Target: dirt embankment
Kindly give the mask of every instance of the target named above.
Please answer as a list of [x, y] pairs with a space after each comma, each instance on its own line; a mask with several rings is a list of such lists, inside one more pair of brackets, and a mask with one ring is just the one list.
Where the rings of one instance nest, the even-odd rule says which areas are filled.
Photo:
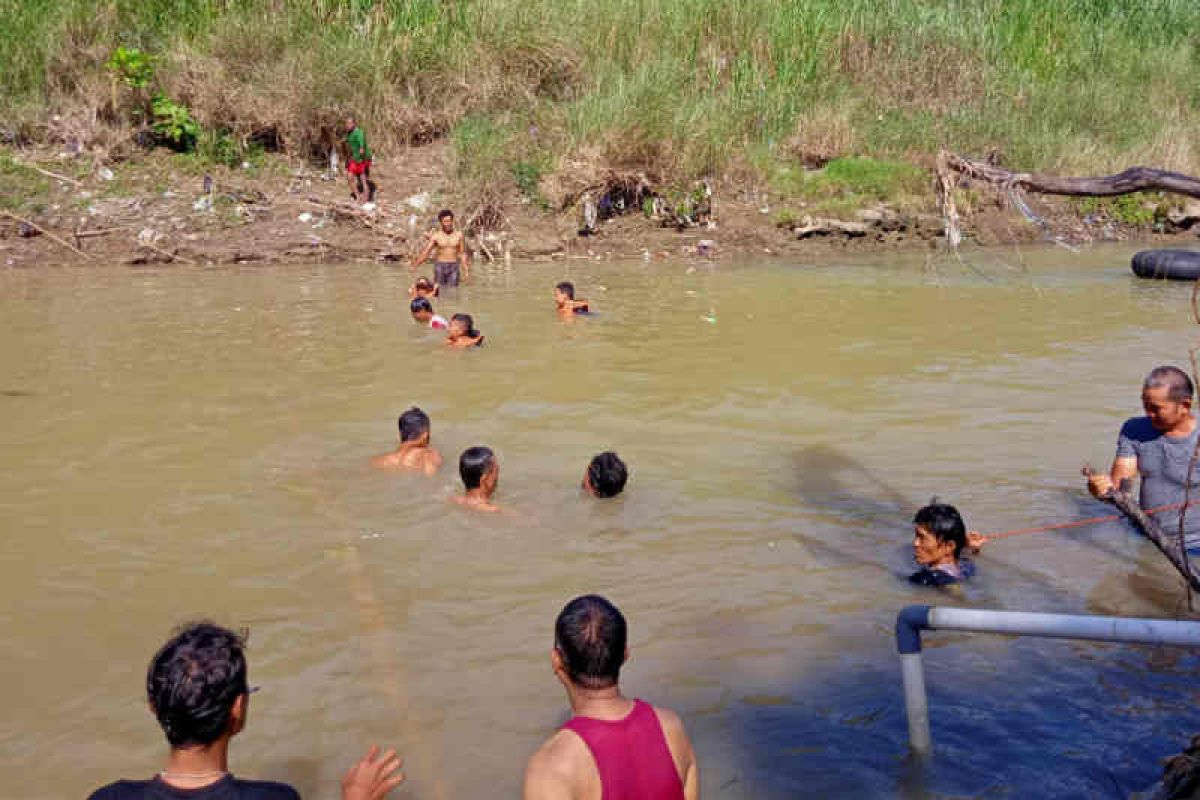
[[[456, 187], [447, 148], [437, 144], [409, 149], [376, 165], [373, 172], [380, 189], [374, 209], [353, 204], [344, 176], [275, 157], [245, 168], [209, 171], [161, 151], [107, 167], [52, 152], [10, 152], [0, 205], [0, 265], [15, 267], [56, 263], [228, 263], [408, 261], [441, 208], [453, 208], [462, 220], [480, 205]], [[782, 257], [798, 259], [851, 249], [908, 249], [944, 247], [944, 225], [934, 206], [932, 188], [927, 206], [919, 211], [876, 205], [834, 215], [807, 214], [803, 205], [770, 200], [761, 194], [718, 183], [712, 186], [712, 215], [707, 222], [680, 228], [635, 212], [599, 220], [592, 231], [582, 235], [579, 205], [558, 213], [544, 211], [515, 194], [503, 199], [489, 229], [472, 230], [470, 240], [477, 260]], [[1077, 243], [1104, 240], [1193, 237], [1192, 226], [1200, 223], [1200, 213], [1179, 213], [1164, 236], [1080, 211], [1058, 200], [1030, 200], [1038, 219], [1034, 220], [981, 191], [964, 222], [965, 241], [980, 245], [1034, 242], [1054, 237]]]

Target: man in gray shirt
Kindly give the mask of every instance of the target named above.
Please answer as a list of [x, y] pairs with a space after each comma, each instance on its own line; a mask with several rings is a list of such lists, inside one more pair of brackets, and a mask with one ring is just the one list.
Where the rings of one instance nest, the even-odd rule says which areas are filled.
[[[1147, 416], [1129, 419], [1121, 428], [1116, 454], [1110, 474], [1096, 473], [1089, 478], [1088, 489], [1099, 499], [1124, 480], [1141, 477], [1140, 504], [1146, 510], [1183, 503], [1190, 461], [1195, 449], [1200, 428], [1192, 414], [1194, 387], [1187, 373], [1175, 367], [1161, 366], [1151, 371], [1143, 385], [1142, 404]], [[1189, 551], [1196, 549], [1200, 555], [1200, 508], [1191, 508], [1186, 519], [1186, 542]], [[1179, 509], [1173, 509], [1154, 514], [1166, 534], [1173, 535], [1179, 530]], [[1191, 478], [1193, 500], [1200, 500], [1200, 464]]]

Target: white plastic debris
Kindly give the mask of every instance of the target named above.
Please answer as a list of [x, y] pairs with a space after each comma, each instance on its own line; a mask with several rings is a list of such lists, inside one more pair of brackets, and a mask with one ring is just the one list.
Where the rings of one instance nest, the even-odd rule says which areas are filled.
[[311, 222], [313, 215], [309, 212], [303, 212], [297, 216], [297, 220], [303, 223]]
[[97, 172], [98, 176], [105, 181], [111, 181], [115, 179], [115, 175], [112, 170], [107, 167], [100, 167]]
[[429, 208], [431, 199], [429, 192], [422, 192], [409, 197], [405, 201], [406, 205], [418, 212], [424, 212]]
[[368, 202], [362, 205], [362, 210], [368, 212], [374, 212], [377, 208], [377, 204], [373, 202]]

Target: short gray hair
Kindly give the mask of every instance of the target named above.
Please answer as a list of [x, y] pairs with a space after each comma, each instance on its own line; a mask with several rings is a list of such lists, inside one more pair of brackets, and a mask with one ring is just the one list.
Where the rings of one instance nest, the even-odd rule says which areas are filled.
[[1167, 398], [1174, 402], [1190, 401], [1194, 395], [1194, 388], [1192, 380], [1185, 371], [1173, 366], [1159, 366], [1152, 370], [1144, 381], [1143, 389], [1167, 388]]

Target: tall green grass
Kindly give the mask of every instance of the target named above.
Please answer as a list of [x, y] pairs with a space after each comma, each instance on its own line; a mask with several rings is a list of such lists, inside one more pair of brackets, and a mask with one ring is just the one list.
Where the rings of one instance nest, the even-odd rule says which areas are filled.
[[543, 162], [546, 153], [656, 171], [677, 180], [731, 171], [769, 181], [777, 166], [809, 154], [920, 161], [942, 146], [973, 153], [997, 148], [1015, 166], [1066, 170], [1110, 170], [1137, 161], [1200, 172], [1200, 44], [1200, 2], [1185, 0], [605, 0], [136, 0], [0, 0], [0, 116], [21, 120], [87, 100], [104, 82], [101, 63], [119, 43], [159, 54], [162, 88], [191, 106], [202, 123], [244, 135], [272, 127], [294, 151], [316, 150], [339, 113], [355, 108], [382, 146], [454, 133], [462, 176], [481, 179], [509, 173], [513, 164]]

